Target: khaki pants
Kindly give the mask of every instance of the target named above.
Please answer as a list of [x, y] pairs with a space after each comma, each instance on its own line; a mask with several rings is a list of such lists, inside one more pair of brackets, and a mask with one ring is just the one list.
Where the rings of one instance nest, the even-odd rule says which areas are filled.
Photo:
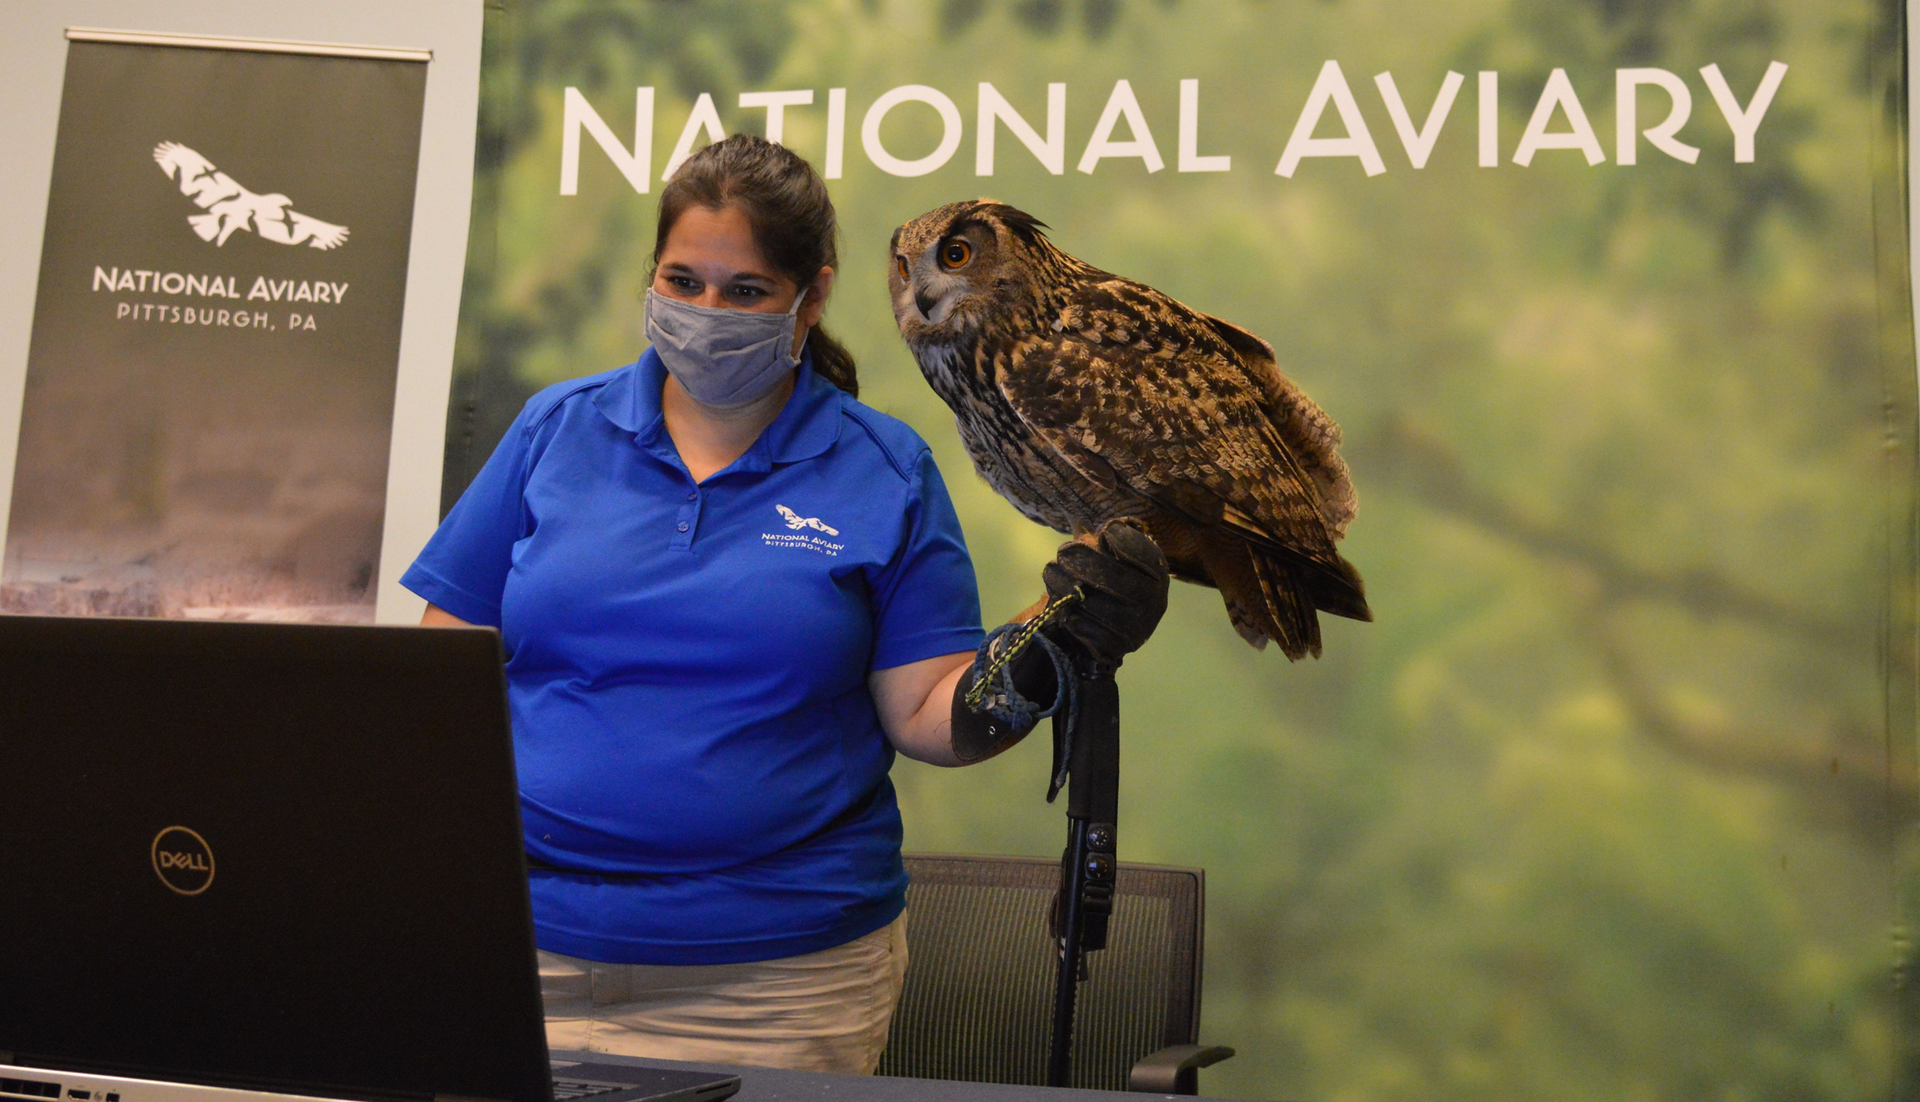
[[761, 962], [707, 966], [666, 966], [599, 963], [542, 951], [538, 955], [549, 1048], [667, 1059], [871, 1075], [886, 1044], [891, 1017], [903, 985], [907, 958], [904, 914], [888, 926], [840, 946], [808, 954]]

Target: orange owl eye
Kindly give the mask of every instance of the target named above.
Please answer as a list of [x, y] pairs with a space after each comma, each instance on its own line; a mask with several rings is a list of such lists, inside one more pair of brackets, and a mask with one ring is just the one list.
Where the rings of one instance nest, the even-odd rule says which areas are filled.
[[896, 266], [899, 276], [902, 281], [909, 281], [909, 270], [907, 262], [904, 256], [896, 256]]
[[965, 265], [971, 258], [971, 245], [964, 240], [955, 238], [949, 241], [941, 247], [940, 258], [942, 265], [949, 269], [956, 269]]

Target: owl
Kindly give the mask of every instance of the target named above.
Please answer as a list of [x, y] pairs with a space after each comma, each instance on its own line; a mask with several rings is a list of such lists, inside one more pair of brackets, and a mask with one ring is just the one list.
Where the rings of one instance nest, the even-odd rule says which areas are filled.
[[1236, 632], [1257, 648], [1274, 640], [1291, 660], [1322, 653], [1318, 611], [1371, 621], [1360, 573], [1335, 550], [1357, 507], [1336, 423], [1279, 372], [1271, 346], [1250, 332], [1192, 309], [1148, 286], [1096, 269], [1055, 247], [1036, 218], [1001, 202], [981, 199], [941, 206], [894, 231], [889, 286], [896, 323], [927, 381], [955, 414], [958, 432], [979, 474], [1026, 517], [1077, 537], [1119, 517], [1135, 521], [1162, 547], [1175, 577], [1219, 589]]

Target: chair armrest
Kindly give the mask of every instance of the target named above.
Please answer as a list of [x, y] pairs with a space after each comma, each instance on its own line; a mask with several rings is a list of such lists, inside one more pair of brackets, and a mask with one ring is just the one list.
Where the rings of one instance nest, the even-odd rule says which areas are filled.
[[1129, 1078], [1129, 1091], [1160, 1094], [1197, 1095], [1197, 1069], [1225, 1060], [1235, 1054], [1234, 1048], [1223, 1046], [1175, 1045], [1151, 1053], [1133, 1065]]

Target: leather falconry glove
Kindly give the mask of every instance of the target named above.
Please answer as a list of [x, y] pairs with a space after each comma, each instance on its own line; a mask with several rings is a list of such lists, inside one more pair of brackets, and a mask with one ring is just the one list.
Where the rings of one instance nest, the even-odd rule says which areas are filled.
[[967, 698], [999, 652], [991, 639], [968, 671], [956, 686], [951, 707], [951, 745], [960, 762], [969, 764], [995, 755], [1023, 739], [1044, 716], [1051, 714], [1060, 692], [1055, 664], [1039, 640], [1035, 639], [1008, 664], [1014, 692], [993, 691], [999, 687], [990, 685], [978, 711], [967, 703]]
[[1077, 541], [1065, 543], [1041, 573], [1051, 604], [1078, 590], [1083, 599], [1067, 607], [1042, 630], [1057, 643], [1076, 648], [1100, 668], [1110, 669], [1119, 666], [1123, 658], [1145, 644], [1167, 609], [1170, 570], [1163, 552], [1143, 531], [1122, 519], [1105, 523], [1093, 545]]
[[952, 704], [951, 742], [957, 757], [966, 764], [992, 756], [1019, 741], [1058, 703], [1062, 681], [1076, 676], [1074, 656], [1109, 669], [1146, 642], [1166, 610], [1169, 575], [1165, 557], [1153, 541], [1133, 525], [1116, 520], [1105, 525], [1094, 543], [1068, 542], [1042, 571], [1050, 606], [1078, 590], [1080, 599], [1061, 608], [1010, 662], [974, 707], [966, 703], [969, 695], [997, 657], [1021, 635], [1010, 625], [993, 633], [957, 687]]

